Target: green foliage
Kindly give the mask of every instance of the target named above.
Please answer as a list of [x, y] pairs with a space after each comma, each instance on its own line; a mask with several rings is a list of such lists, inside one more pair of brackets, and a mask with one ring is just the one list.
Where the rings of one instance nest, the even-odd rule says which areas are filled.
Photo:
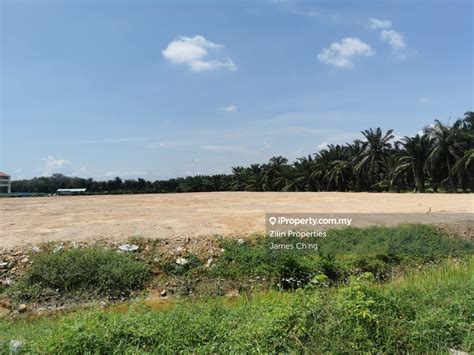
[[193, 254], [188, 254], [183, 257], [188, 261], [184, 264], [180, 264], [176, 263], [176, 260], [172, 260], [168, 262], [164, 265], [164, 271], [171, 275], [181, 276], [186, 274], [190, 271], [202, 265], [202, 263], [199, 258], [198, 258]]
[[431, 269], [409, 275], [384, 286], [373, 285], [373, 274], [364, 274], [351, 278], [348, 286], [336, 288], [314, 288], [288, 293], [272, 291], [256, 296], [252, 299], [242, 298], [231, 303], [220, 299], [179, 303], [167, 310], [157, 311], [144, 306], [138, 306], [126, 313], [96, 310], [79, 312], [69, 316], [36, 321], [0, 321], [0, 336], [6, 345], [10, 339], [25, 340], [25, 350], [34, 353], [100, 354], [117, 353], [272, 353], [284, 352], [337, 353], [434, 353], [445, 352], [449, 349], [472, 351], [473, 338], [472, 325], [474, 259], [466, 263], [449, 262]]
[[17, 284], [9, 290], [14, 300], [28, 301], [38, 297], [45, 292], [52, 292], [59, 295], [82, 294], [109, 296], [128, 296], [132, 291], [142, 289], [149, 275], [148, 267], [143, 262], [136, 260], [131, 256], [116, 251], [94, 248], [92, 249], [75, 249], [50, 253], [44, 253], [36, 255], [31, 267]]
[[246, 275], [249, 276], [261, 276], [270, 275], [274, 270], [272, 265], [270, 265], [270, 254], [264, 237], [259, 237], [253, 244], [247, 243], [239, 243], [232, 239], [225, 239], [221, 241], [221, 246], [224, 250], [223, 254], [216, 262], [211, 269], [211, 274], [220, 277], [237, 277]]
[[296, 288], [308, 283], [314, 275], [323, 274], [332, 282], [343, 282], [352, 274], [360, 274], [364, 272], [371, 272], [377, 280], [385, 280], [389, 278], [393, 269], [401, 264], [408, 265], [437, 261], [443, 257], [469, 255], [474, 252], [474, 243], [450, 238], [444, 233], [429, 225], [412, 225], [408, 224], [394, 227], [377, 226], [364, 228], [349, 228], [328, 230], [326, 238], [318, 238], [318, 251], [293, 249], [277, 250], [269, 248], [272, 243], [295, 243], [292, 239], [258, 237], [254, 242], [240, 244], [234, 240], [224, 240], [221, 245], [225, 252], [210, 269], [211, 276], [232, 278], [247, 277], [268, 277], [284, 288]]
[[314, 276], [313, 276], [310, 281], [310, 286], [321, 287], [328, 287], [329, 285], [329, 278], [324, 274], [318, 274]]
[[455, 239], [451, 239], [443, 232], [438, 230], [435, 226], [419, 224], [407, 224], [394, 227], [379, 226], [375, 226], [364, 228], [353, 228], [335, 229], [329, 230], [327, 238], [322, 238], [320, 242], [320, 249], [329, 252], [340, 254], [366, 255], [377, 256], [381, 259], [391, 260], [396, 262], [397, 258], [410, 256], [414, 257], [421, 256], [459, 255], [460, 253], [471, 252], [474, 250], [474, 246], [472, 242]]

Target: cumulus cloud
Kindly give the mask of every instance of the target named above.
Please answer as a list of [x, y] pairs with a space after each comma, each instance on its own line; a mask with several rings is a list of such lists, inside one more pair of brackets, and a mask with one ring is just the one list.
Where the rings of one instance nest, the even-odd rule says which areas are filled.
[[403, 35], [400, 33], [394, 30], [382, 30], [380, 34], [380, 38], [385, 42], [388, 42], [393, 49], [396, 50], [400, 50], [405, 48], [406, 46], [406, 42]]
[[47, 158], [43, 159], [44, 163], [42, 170], [43, 176], [49, 176], [55, 173], [70, 173], [71, 171], [71, 162], [67, 160], [63, 159], [57, 159], [52, 156], [48, 156]]
[[382, 20], [371, 18], [369, 21], [369, 25], [372, 30], [381, 30], [380, 35], [381, 40], [388, 43], [394, 51], [399, 51], [407, 47], [407, 44], [404, 37], [401, 33], [397, 31], [392, 28], [392, 22], [388, 20]]
[[201, 35], [197, 35], [193, 37], [180, 36], [176, 39], [170, 42], [166, 48], [161, 52], [165, 59], [175, 64], [186, 65], [192, 72], [201, 72], [214, 70], [222, 68], [233, 71], [236, 70], [236, 66], [231, 58], [227, 57], [220, 59], [207, 59], [211, 51], [214, 52], [218, 49], [223, 47], [222, 45], [211, 42]]
[[372, 30], [384, 29], [388, 29], [391, 28], [392, 24], [392, 22], [388, 20], [382, 20], [374, 18], [370, 18], [369, 21], [369, 25]]
[[237, 106], [236, 106], [232, 104], [231, 105], [217, 108], [222, 111], [229, 112], [236, 112], [237, 110]]
[[348, 37], [341, 40], [341, 42], [335, 42], [331, 44], [329, 48], [323, 49], [321, 53], [318, 54], [318, 59], [323, 63], [333, 65], [337, 67], [349, 68], [353, 67], [353, 59], [358, 56], [371, 56], [375, 54], [375, 51], [366, 43], [357, 38]]

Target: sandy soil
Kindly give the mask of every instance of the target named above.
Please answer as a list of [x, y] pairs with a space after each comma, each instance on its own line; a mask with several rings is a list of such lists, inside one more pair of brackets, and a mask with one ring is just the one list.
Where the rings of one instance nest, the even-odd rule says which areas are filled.
[[133, 236], [157, 238], [170, 238], [178, 236], [187, 236], [195, 238], [217, 234], [222, 235], [240, 235], [265, 231], [265, 213], [293, 213], [297, 212], [320, 213], [369, 213], [362, 217], [358, 224], [371, 223], [370, 214], [382, 213], [395, 213], [385, 218], [387, 223], [394, 224], [406, 221], [407, 215], [397, 215], [401, 213], [409, 214], [420, 213], [408, 221], [420, 221], [426, 216], [446, 216], [450, 213], [462, 213], [472, 216], [474, 209], [474, 194], [438, 194], [344, 193], [262, 193], [240, 192], [215, 192], [208, 193], [128, 195], [106, 196], [64, 196], [25, 198], [8, 198], [0, 199], [0, 247], [11, 247], [29, 244], [36, 244], [48, 241], [82, 241], [107, 238], [121, 240]]

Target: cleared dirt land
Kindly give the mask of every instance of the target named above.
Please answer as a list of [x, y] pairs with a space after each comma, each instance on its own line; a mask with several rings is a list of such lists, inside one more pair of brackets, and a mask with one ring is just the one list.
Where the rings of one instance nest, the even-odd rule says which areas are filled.
[[[289, 193], [215, 192], [209, 193], [125, 195], [107, 196], [64, 196], [25, 198], [8, 198], [0, 199], [0, 247], [8, 247], [52, 241], [81, 241], [108, 238], [122, 240], [132, 236], [156, 238], [170, 238], [180, 236], [188, 236], [194, 238], [213, 235], [240, 235], [265, 231], [265, 213], [294, 213], [298, 212], [317, 213], [394, 213], [386, 216], [384, 221], [368, 215], [360, 217], [356, 225], [383, 222], [389, 224], [395, 224], [403, 222], [429, 222], [434, 218], [444, 218], [452, 213], [461, 213], [468, 217], [474, 212], [474, 194], [428, 194], [356, 193]], [[420, 214], [410, 217], [404, 214]]]

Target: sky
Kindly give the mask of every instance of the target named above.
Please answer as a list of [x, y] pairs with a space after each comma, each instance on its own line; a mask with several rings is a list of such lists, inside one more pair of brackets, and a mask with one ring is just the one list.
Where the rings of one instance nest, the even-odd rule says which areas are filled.
[[362, 136], [359, 131], [372, 127], [395, 130], [397, 136], [414, 135], [436, 118], [448, 123], [473, 109], [473, 2], [456, 0], [406, 1], [305, 1], [290, 0], [234, 1], [22, 1], [0, 0], [0, 98], [0, 169], [18, 179], [59, 173], [102, 180], [115, 177], [157, 179], [199, 174], [229, 173], [232, 167], [265, 162], [273, 156], [283, 155], [293, 162], [297, 157], [315, 153], [329, 144], [344, 144]]

